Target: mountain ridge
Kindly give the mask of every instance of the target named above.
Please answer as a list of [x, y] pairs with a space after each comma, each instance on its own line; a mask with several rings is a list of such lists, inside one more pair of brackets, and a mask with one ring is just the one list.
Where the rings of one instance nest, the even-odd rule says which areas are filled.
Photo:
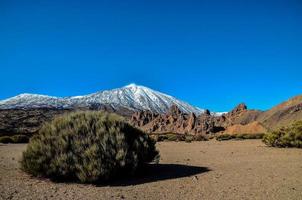
[[[283, 125], [288, 125], [296, 120], [302, 120], [302, 95], [298, 96], [283, 102], [266, 111], [254, 110], [250, 110], [243, 102], [230, 111], [221, 115], [215, 115], [208, 110], [206, 110], [199, 115], [192, 113], [183, 113], [176, 105], [172, 105], [167, 112], [159, 114], [148, 110], [134, 112], [118, 105], [98, 104], [91, 105], [88, 107], [72, 109], [42, 108], [20, 109], [0, 109], [0, 136], [6, 135], [25, 134], [30, 136], [36, 133], [44, 122], [49, 121], [55, 116], [70, 112], [81, 110], [101, 110], [118, 114], [124, 116], [127, 121], [133, 125], [149, 133], [172, 132], [183, 134], [201, 134], [205, 135], [212, 134], [218, 134], [223, 131], [230, 132], [235, 135], [239, 130], [241, 134], [247, 132], [259, 133], [259, 130], [263, 129], [271, 130]], [[45, 96], [37, 96], [43, 98]]]
[[148, 110], [159, 113], [165, 113], [173, 105], [177, 105], [182, 112], [190, 113], [194, 113], [198, 115], [204, 112], [204, 109], [193, 106], [188, 103], [166, 94], [154, 90], [144, 86], [137, 85], [132, 83], [123, 87], [110, 90], [105, 90], [82, 96], [60, 97], [36, 94], [25, 93], [0, 101], [0, 109], [19, 109], [26, 108], [24, 109], [37, 108], [54, 108], [71, 109], [81, 107], [89, 107], [96, 104], [112, 106], [114, 108], [117, 106], [126, 108], [135, 111]]

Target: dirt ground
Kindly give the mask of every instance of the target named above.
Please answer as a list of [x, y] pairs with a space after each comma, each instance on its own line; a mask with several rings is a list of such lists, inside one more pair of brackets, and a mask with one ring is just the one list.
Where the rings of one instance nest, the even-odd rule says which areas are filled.
[[121, 180], [102, 186], [67, 183], [54, 183], [45, 179], [39, 179], [31, 177], [20, 170], [18, 161], [20, 160], [22, 152], [27, 146], [23, 144], [0, 144], [0, 199], [68, 199], [166, 199], [219, 199], [223, 200], [230, 199], [261, 199], [265, 200], [276, 199], [284, 200], [289, 199], [302, 199], [302, 149], [282, 149], [266, 147], [260, 140], [247, 140], [243, 141], [226, 141], [220, 142], [216, 141], [187, 143], [183, 142], [162, 142], [157, 145], [161, 155], [160, 165], [150, 165], [141, 174], [134, 178]]

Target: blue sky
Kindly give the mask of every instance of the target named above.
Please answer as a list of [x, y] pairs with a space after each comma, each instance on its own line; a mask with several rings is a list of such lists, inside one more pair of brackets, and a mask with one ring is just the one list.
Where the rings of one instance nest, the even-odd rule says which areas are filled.
[[0, 0], [0, 100], [25, 92], [62, 96], [80, 95], [123, 86], [133, 82], [167, 93], [197, 106], [215, 111], [228, 111], [240, 102], [245, 102], [251, 108], [267, 109], [278, 103], [302, 92], [302, 2], [298, 0], [227, 1], [223, 0], [201, 1], [133, 1], [129, 0], [111, 1], [56, 1], [29, 1]]

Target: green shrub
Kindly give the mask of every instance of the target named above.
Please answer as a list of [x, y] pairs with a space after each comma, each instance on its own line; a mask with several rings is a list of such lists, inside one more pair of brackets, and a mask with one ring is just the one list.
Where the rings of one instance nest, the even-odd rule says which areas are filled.
[[259, 133], [255, 134], [237, 134], [233, 136], [237, 139], [262, 139], [264, 135], [264, 133]]
[[25, 135], [15, 135], [11, 137], [11, 138], [14, 144], [15, 143], [28, 143], [29, 141], [29, 137]]
[[158, 152], [155, 148], [155, 141], [150, 138], [141, 131], [124, 122], [122, 118], [114, 114], [110, 114], [102, 112], [76, 112], [57, 117], [51, 122], [44, 124], [37, 135], [31, 139], [23, 155], [21, 163], [23, 170], [35, 176], [44, 177], [48, 177], [55, 180], [69, 180], [78, 181], [85, 183], [102, 182], [123, 175], [133, 174], [137, 168], [147, 162], [151, 162], [159, 158]]
[[175, 133], [163, 133], [159, 134], [153, 134], [149, 136], [155, 139], [155, 140], [159, 142], [162, 141], [178, 141], [176, 142], [183, 141], [187, 142], [198, 141], [208, 141], [208, 138], [204, 135], [199, 134], [197, 135], [190, 135]]
[[178, 141], [178, 138], [176, 134], [167, 134], [166, 137], [168, 141]]
[[11, 137], [7, 136], [3, 136], [1, 137], [0, 138], [0, 143], [5, 143], [5, 144], [9, 143], [13, 143], [13, 139], [12, 141]]
[[194, 136], [193, 140], [196, 141], [208, 141], [209, 140], [205, 135], [199, 134], [198, 135], [194, 135]]
[[159, 133], [157, 134], [153, 134], [149, 136], [154, 139], [154, 140], [159, 142], [164, 141], [183, 141], [185, 140], [185, 136], [183, 134], [171, 133]]
[[262, 139], [264, 137], [265, 133], [258, 133], [256, 134], [250, 135], [250, 138], [248, 139]]
[[235, 140], [251, 139], [262, 139], [264, 135], [264, 133], [258, 133], [256, 134], [231, 134], [233, 135], [228, 134], [224, 134], [216, 136], [216, 140], [221, 141], [226, 140], [237, 139]]
[[298, 121], [287, 127], [282, 127], [277, 130], [272, 131], [264, 135], [263, 140], [263, 142], [269, 146], [278, 147], [293, 147], [302, 148], [302, 121]]
[[234, 139], [235, 138], [234, 135], [224, 134], [220, 135], [219, 134], [216, 138], [216, 140], [220, 141]]

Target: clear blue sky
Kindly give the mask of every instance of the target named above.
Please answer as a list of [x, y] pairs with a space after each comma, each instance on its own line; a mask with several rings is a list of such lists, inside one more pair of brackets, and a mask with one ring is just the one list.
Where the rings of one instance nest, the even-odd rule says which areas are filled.
[[248, 1], [242, 0], [234, 1], [218, 0], [198, 1], [156, 1], [107, 0], [93, 1], [68, 1], [58, 0], [28, 1], [0, 0], [0, 100], [23, 92], [62, 96], [80, 95], [123, 86], [133, 82], [170, 94], [197, 106], [215, 111], [228, 111], [238, 103], [245, 101], [250, 108], [266, 109], [294, 95], [302, 94], [302, 0], [259, 0]]

